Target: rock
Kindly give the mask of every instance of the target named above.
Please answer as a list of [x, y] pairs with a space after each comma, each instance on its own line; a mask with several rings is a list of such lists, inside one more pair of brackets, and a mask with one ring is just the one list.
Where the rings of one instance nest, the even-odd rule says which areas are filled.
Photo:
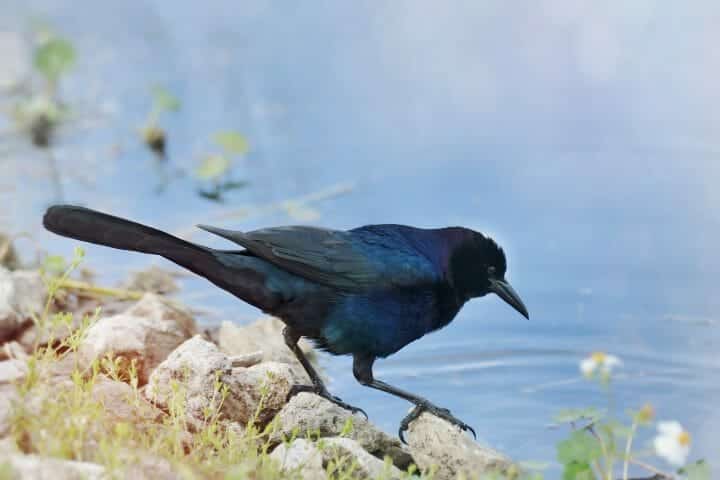
[[263, 358], [263, 352], [261, 351], [243, 355], [235, 355], [229, 357], [231, 364], [233, 368], [238, 367], [249, 367], [253, 366], [262, 362]]
[[15, 341], [11, 341], [6, 343], [2, 345], [2, 348], [0, 348], [0, 361], [10, 359], [26, 360], [28, 356], [25, 350], [22, 345]]
[[16, 359], [8, 359], [10, 360], [0, 361], [0, 384], [15, 382], [25, 377], [27, 373], [27, 365], [25, 361]]
[[276, 447], [269, 456], [279, 463], [281, 470], [287, 473], [291, 472], [300, 474], [302, 479], [309, 480], [325, 480], [327, 477], [323, 464], [323, 455], [319, 448], [311, 441], [302, 438], [298, 438], [289, 444], [283, 443]]
[[0, 266], [0, 343], [15, 336], [23, 329], [31, 324], [33, 315], [41, 313], [45, 306], [46, 288], [38, 272], [18, 270], [11, 272]]
[[137, 369], [140, 385], [147, 383], [151, 372], [179, 345], [194, 335], [196, 329], [194, 321], [188, 313], [164, 302], [156, 294], [146, 294], [140, 301], [124, 313], [109, 317], [102, 318], [88, 329], [86, 337], [79, 350], [83, 366], [89, 367], [95, 359], [102, 358], [109, 354], [116, 358], [123, 357], [125, 361], [122, 368], [126, 368], [134, 358], [137, 362]]
[[413, 462], [411, 455], [403, 447], [399, 440], [390, 436], [383, 432], [359, 415], [353, 415], [348, 411], [316, 395], [308, 393], [300, 393], [292, 398], [282, 409], [276, 417], [276, 429], [270, 434], [270, 441], [279, 443], [286, 439], [292, 438], [294, 433], [299, 437], [318, 434], [323, 437], [332, 437], [340, 435], [345, 428], [348, 419], [352, 417], [352, 430], [348, 433], [347, 437], [356, 441], [367, 451], [378, 458], [389, 456], [395, 465], [404, 470]]
[[[4, 267], [11, 271], [20, 268], [20, 261], [11, 239], [5, 233], [0, 233], [0, 267]], [[0, 32], [0, 39], [2, 34]]]
[[302, 438], [295, 439], [292, 443], [280, 445], [269, 455], [279, 463], [283, 472], [300, 473], [303, 479], [320, 479], [333, 478], [338, 472], [347, 472], [347, 469], [352, 468], [352, 478], [365, 479], [398, 479], [402, 477], [402, 472], [391, 464], [386, 465], [383, 461], [365, 451], [358, 442], [349, 438], [333, 437], [323, 439], [316, 443]]
[[410, 423], [408, 430], [405, 435], [414, 459], [418, 467], [424, 472], [436, 467], [434, 479], [443, 480], [455, 479], [463, 475], [469, 478], [481, 477], [493, 473], [508, 471], [513, 465], [510, 459], [502, 454], [488, 447], [478, 444], [458, 428], [439, 418], [427, 413], [422, 413], [419, 418]]
[[125, 382], [116, 381], [104, 376], [99, 376], [92, 387], [92, 397], [103, 404], [104, 408], [111, 418], [120, 421], [137, 423], [147, 421], [151, 422], [158, 420], [162, 417], [163, 413], [151, 404], [144, 398], [136, 395], [131, 386]]
[[390, 479], [400, 479], [403, 473], [397, 468], [391, 464], [385, 464], [385, 462], [370, 454], [356, 441], [349, 438], [333, 437], [324, 440], [324, 447], [322, 451], [325, 465], [331, 462], [337, 463], [346, 467], [354, 461], [356, 466], [352, 473], [360, 478], [377, 479], [377, 478]]
[[203, 419], [208, 411], [215, 411], [222, 402], [222, 408], [231, 418], [236, 411], [235, 395], [230, 390], [225, 401], [221, 402], [221, 395], [218, 388], [232, 383], [232, 368], [229, 359], [213, 344], [196, 335], [183, 343], [170, 354], [152, 373], [144, 393], [145, 397], [163, 410], [168, 410], [170, 404], [182, 399], [185, 403], [185, 409], [189, 422], [194, 425]]
[[[247, 424], [256, 414], [255, 423], [259, 425], [266, 425], [281, 409], [286, 403], [288, 394], [293, 384], [308, 383], [309, 379], [304, 373], [298, 374], [291, 365], [277, 362], [266, 362], [247, 368], [234, 368], [230, 385], [231, 390], [235, 393], [238, 402], [242, 404], [239, 411], [234, 414], [235, 418], [243, 424]], [[262, 399], [262, 410], [257, 411]]]
[[[262, 361], [273, 361], [291, 364], [303, 369], [292, 352], [285, 344], [282, 332], [285, 326], [280, 319], [272, 317], [263, 317], [248, 325], [239, 326], [227, 321], [222, 323], [217, 334], [218, 344], [221, 350], [230, 355], [243, 355], [262, 351]], [[301, 340], [299, 344], [304, 353], [310, 358], [314, 358], [314, 350], [308, 342]]]
[[195, 424], [203, 419], [209, 410], [214, 410], [220, 403], [221, 394], [217, 391], [220, 385], [228, 390], [221, 407], [221, 418], [234, 422], [245, 424], [254, 418], [261, 400], [263, 408], [255, 419], [258, 424], [262, 425], [271, 419], [282, 407], [292, 384], [308, 380], [298, 376], [290, 365], [276, 362], [267, 362], [246, 368], [232, 368], [231, 359], [221, 352], [216, 345], [197, 335], [181, 345], [162, 363], [153, 372], [145, 392], [146, 397], [161, 408], [166, 410], [173, 394], [184, 395], [187, 413], [190, 421]]
[[177, 292], [179, 288], [176, 281], [176, 274], [157, 266], [150, 266], [149, 268], [133, 273], [129, 279], [122, 284], [123, 289], [144, 292], [149, 292], [164, 295]]
[[35, 455], [8, 454], [0, 453], [0, 464], [5, 463], [9, 465], [11, 472], [9, 478], [21, 480], [40, 479], [69, 480], [99, 480], [108, 478], [105, 474], [105, 469], [100, 465], [84, 462], [63, 460]]
[[0, 384], [0, 439], [10, 433], [10, 422], [13, 412], [14, 404], [20, 399], [16, 388], [14, 385], [4, 384], [6, 385]]
[[127, 466], [122, 469], [122, 474], [111, 478], [123, 478], [137, 480], [172, 480], [184, 478], [175, 472], [171, 463], [166, 459], [142, 452], [129, 452], [120, 454], [123, 464]]

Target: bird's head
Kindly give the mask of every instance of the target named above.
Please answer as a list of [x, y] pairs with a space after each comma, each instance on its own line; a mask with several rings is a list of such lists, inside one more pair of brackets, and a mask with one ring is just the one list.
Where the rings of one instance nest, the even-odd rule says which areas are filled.
[[453, 286], [460, 296], [465, 300], [493, 293], [497, 295], [525, 317], [530, 318], [527, 309], [517, 293], [511, 286], [505, 278], [507, 264], [504, 251], [493, 239], [475, 231], [463, 229], [465, 233], [464, 238], [453, 248], [449, 260], [449, 277]]

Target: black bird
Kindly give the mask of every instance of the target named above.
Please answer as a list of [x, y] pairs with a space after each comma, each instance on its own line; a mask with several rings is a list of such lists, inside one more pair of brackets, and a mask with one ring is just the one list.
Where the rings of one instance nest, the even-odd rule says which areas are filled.
[[528, 319], [527, 308], [505, 278], [506, 260], [503, 250], [490, 238], [476, 231], [459, 227], [424, 229], [392, 224], [365, 226], [346, 231], [303, 226], [292, 226], [262, 229], [245, 233], [206, 226], [199, 227], [240, 245], [243, 250], [218, 250], [194, 244], [153, 228], [83, 207], [59, 205], [48, 208], [43, 221], [46, 229], [63, 236], [120, 249], [160, 255], [201, 276], [244, 301], [280, 319], [285, 323], [284, 340], [306, 370], [313, 385], [294, 385], [290, 396], [300, 392], [312, 392], [354, 412], [362, 411], [331, 395], [296, 343], [302, 337], [310, 338], [319, 348], [336, 355], [353, 355], [353, 375], [362, 384], [408, 400], [416, 406], [400, 424], [400, 438], [410, 422], [425, 410], [475, 434], [474, 430], [445, 409], [438, 407], [427, 400], [374, 378], [371, 368], [376, 359], [389, 356], [413, 341], [448, 324], [468, 300], [494, 292]]

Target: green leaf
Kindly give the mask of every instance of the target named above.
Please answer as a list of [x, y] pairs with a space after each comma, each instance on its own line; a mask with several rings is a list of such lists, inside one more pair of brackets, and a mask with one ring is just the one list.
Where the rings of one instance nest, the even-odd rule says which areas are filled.
[[208, 155], [202, 159], [200, 166], [196, 169], [196, 176], [201, 179], [206, 180], [214, 180], [226, 173], [231, 168], [231, 162], [229, 158], [223, 155]]
[[600, 420], [604, 416], [604, 412], [592, 407], [579, 409], [564, 409], [559, 412], [553, 418], [554, 421], [558, 423], [574, 423], [582, 420], [587, 422], [594, 423]]
[[583, 431], [573, 431], [569, 438], [557, 444], [557, 458], [563, 464], [567, 465], [574, 462], [585, 463], [593, 461], [601, 456], [601, 448], [598, 441], [593, 437]]
[[563, 480], [594, 480], [593, 472], [588, 462], [572, 462], [565, 465], [563, 473]]
[[677, 472], [686, 476], [688, 480], [711, 480], [711, 472], [709, 464], [704, 460], [699, 460], [694, 463], [687, 465]]
[[51, 81], [55, 81], [64, 73], [71, 68], [75, 61], [75, 52], [74, 48], [70, 42], [61, 38], [52, 38], [41, 45], [35, 50], [34, 59], [34, 65], [41, 73]]
[[160, 111], [176, 111], [180, 109], [181, 104], [179, 99], [164, 88], [160, 87], [153, 87], [152, 92], [155, 108]]
[[231, 131], [217, 132], [213, 138], [216, 144], [218, 144], [226, 153], [234, 155], [244, 155], [249, 149], [249, 145], [247, 140], [244, 136], [237, 132]]
[[43, 266], [44, 270], [50, 273], [60, 273], [66, 270], [67, 264], [65, 258], [61, 256], [57, 255], [49, 255], [44, 259]]

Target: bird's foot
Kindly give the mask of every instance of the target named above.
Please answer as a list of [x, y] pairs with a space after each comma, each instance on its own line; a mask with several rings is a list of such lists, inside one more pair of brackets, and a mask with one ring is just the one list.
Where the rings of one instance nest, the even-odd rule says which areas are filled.
[[303, 385], [297, 384], [292, 386], [287, 396], [288, 401], [297, 394], [303, 392], [313, 393], [325, 399], [346, 410], [349, 410], [352, 414], [361, 413], [368, 420], [368, 416], [364, 410], [346, 403], [339, 398], [330, 394], [324, 386], [320, 385]]
[[475, 439], [477, 438], [475, 430], [468, 425], [452, 415], [448, 409], [438, 407], [430, 402], [425, 402], [414, 405], [416, 406], [412, 410], [402, 421], [399, 428], [399, 438], [405, 445], [407, 443], [404, 437], [404, 433], [408, 428], [411, 422], [418, 418], [423, 412], [428, 412], [458, 427], [464, 431], [470, 431]]

